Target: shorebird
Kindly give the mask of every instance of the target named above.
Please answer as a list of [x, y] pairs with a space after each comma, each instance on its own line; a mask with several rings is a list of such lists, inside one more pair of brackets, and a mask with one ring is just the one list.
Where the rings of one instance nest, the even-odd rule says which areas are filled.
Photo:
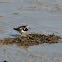
[[26, 35], [25, 35], [29, 28], [30, 28], [29, 25], [24, 25], [26, 26], [20, 26], [17, 28], [12, 28], [15, 30], [19, 32], [20, 34], [21, 32], [21, 37], [24, 37], [22, 36], [26, 37]]

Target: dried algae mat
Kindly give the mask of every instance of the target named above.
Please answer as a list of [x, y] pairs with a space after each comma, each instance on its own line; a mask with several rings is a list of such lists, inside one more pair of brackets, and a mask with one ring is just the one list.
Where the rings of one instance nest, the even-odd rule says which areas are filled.
[[23, 37], [11, 38], [5, 38], [4, 40], [0, 40], [0, 44], [7, 44], [5, 45], [12, 44], [16, 44], [22, 46], [27, 46], [38, 45], [44, 43], [50, 43], [48, 44], [54, 43], [58, 43], [60, 39], [62, 39], [60, 36], [54, 35], [54, 33], [49, 35], [41, 34], [28, 34], [27, 37]]

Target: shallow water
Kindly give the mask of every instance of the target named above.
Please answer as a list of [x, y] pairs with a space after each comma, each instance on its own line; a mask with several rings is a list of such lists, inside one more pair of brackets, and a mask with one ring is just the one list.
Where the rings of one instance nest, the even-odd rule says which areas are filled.
[[[0, 9], [1, 7], [0, 12], [0, 16], [4, 16], [2, 17], [0, 17], [0, 37], [1, 39], [7, 37], [14, 37], [10, 35], [16, 34], [20, 34], [12, 29], [15, 27], [17, 27], [21, 25], [29, 25], [31, 28], [32, 29], [28, 31], [30, 32], [45, 33], [45, 34], [52, 33], [54, 32], [55, 34], [60, 35], [62, 36], [62, 3], [61, 5], [62, 0], [58, 1], [59, 0], [44, 0], [46, 1], [40, 0], [33, 0], [35, 1], [31, 0], [27, 1], [29, 0], [14, 0], [16, 1], [12, 0], [7, 0], [3, 1], [5, 0], [0, 0], [1, 4], [0, 2]], [[5, 3], [2, 3], [3, 2]]]
[[4, 46], [0, 45], [0, 61], [4, 61], [5, 60], [9, 62], [43, 62], [41, 61], [46, 62], [62, 62], [62, 49], [61, 45], [62, 45], [61, 43], [56, 43], [58, 44], [44, 44], [36, 46], [31, 46], [28, 48], [18, 47], [15, 45], [9, 45], [11, 46], [3, 45]]
[[[32, 29], [27, 32], [31, 32], [42, 33], [46, 34], [50, 33], [50, 34], [54, 32], [56, 34], [62, 36], [62, 0], [28, 0], [30, 1], [26, 0], [0, 0], [0, 39], [2, 39], [6, 37], [16, 37], [21, 35], [17, 32], [12, 29], [15, 27], [17, 27], [21, 25], [29, 25], [31, 28]], [[45, 44], [38, 46], [33, 46], [28, 48], [28, 50], [31, 52], [28, 52], [24, 49], [20, 50], [23, 51], [22, 53], [18, 52], [16, 52], [22, 48], [18, 48], [17, 46], [2, 46], [1, 49], [0, 53], [1, 51], [0, 59], [1, 59], [0, 61], [3, 61], [3, 59], [6, 59], [11, 62], [28, 62], [26, 61], [33, 62], [37, 62], [35, 61], [39, 62], [43, 59], [41, 58], [42, 59], [38, 58], [34, 58], [32, 57], [34, 54], [34, 57], [38, 57], [36, 55], [44, 56], [43, 57], [44, 62], [62, 62], [62, 48], [61, 50], [62, 46], [61, 46], [62, 44], [60, 43], [56, 44], [54, 44], [48, 45], [49, 44], [43, 45]], [[8, 52], [1, 52], [5, 49], [7, 48]], [[21, 59], [23, 60], [20, 60]]]

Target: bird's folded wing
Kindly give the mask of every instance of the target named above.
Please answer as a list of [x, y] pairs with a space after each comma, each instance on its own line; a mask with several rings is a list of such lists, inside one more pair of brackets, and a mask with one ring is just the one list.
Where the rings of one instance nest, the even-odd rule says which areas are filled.
[[19, 30], [22, 30], [24, 28], [19, 28]]

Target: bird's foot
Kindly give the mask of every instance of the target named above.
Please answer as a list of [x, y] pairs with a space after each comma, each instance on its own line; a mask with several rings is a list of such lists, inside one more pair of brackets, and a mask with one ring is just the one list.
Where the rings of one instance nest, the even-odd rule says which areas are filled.
[[26, 35], [22, 34], [21, 33], [21, 37], [28, 37]]

